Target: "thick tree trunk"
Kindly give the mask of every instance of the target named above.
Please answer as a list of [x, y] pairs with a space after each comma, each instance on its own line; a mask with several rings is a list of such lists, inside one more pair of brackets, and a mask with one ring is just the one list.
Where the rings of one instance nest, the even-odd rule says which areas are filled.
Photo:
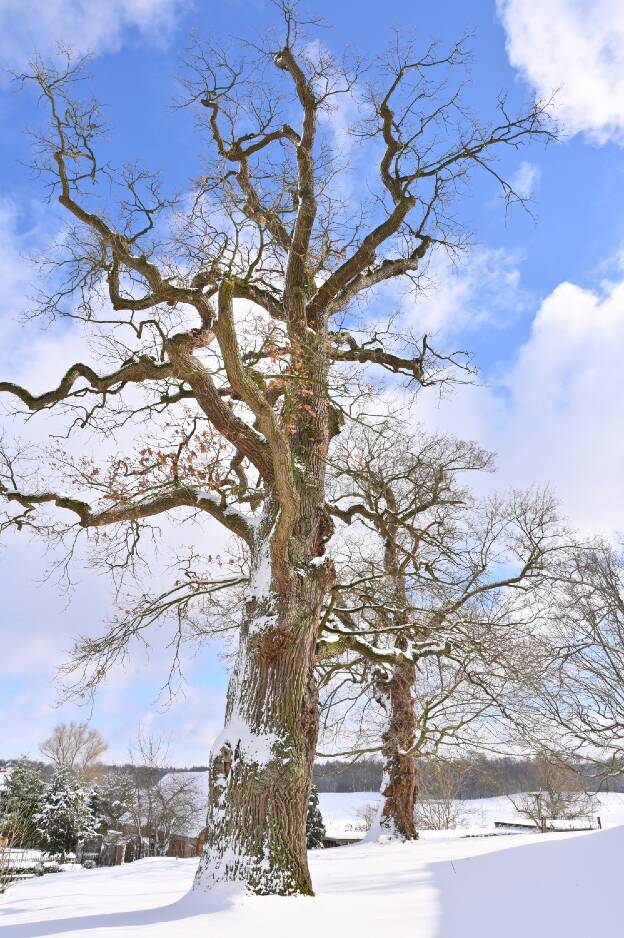
[[[415, 744], [416, 724], [413, 701], [413, 691], [416, 678], [416, 666], [407, 661], [394, 666], [390, 680], [384, 683], [382, 691], [386, 699], [387, 728], [382, 737], [382, 752], [384, 759], [384, 770], [381, 794], [383, 798], [376, 828], [376, 835], [401, 840], [413, 840], [418, 838], [414, 820], [414, 810], [417, 791], [416, 761], [413, 755], [408, 754]], [[387, 622], [395, 627], [406, 624], [408, 618], [408, 603], [404, 578], [401, 566], [397, 544], [397, 527], [392, 521], [387, 525], [385, 546], [384, 567], [392, 585], [392, 594], [396, 610]], [[382, 491], [389, 508], [396, 513], [397, 506], [394, 494], [390, 485], [385, 485]], [[406, 639], [398, 634], [396, 642], [398, 648], [404, 648]]]
[[318, 731], [317, 691], [314, 676], [315, 643], [324, 590], [322, 568], [311, 566], [305, 573], [293, 571], [293, 586], [288, 597], [279, 599], [272, 593], [269, 553], [267, 544], [259, 544], [247, 604], [247, 616], [241, 632], [237, 659], [230, 684], [224, 730], [216, 741], [211, 754], [209, 810], [205, 845], [196, 876], [194, 889], [204, 891], [225, 883], [239, 883], [256, 894], [313, 894], [307, 862], [305, 819]]
[[416, 723], [412, 695], [415, 679], [415, 666], [409, 662], [395, 667], [387, 688], [388, 700], [388, 725], [383, 737], [384, 774], [381, 793], [383, 798], [379, 819], [379, 835], [401, 840], [413, 840], [418, 838], [414, 820], [414, 811], [417, 794], [416, 758], [408, 753], [415, 743]]
[[277, 464], [274, 491], [266, 498], [263, 515], [252, 546], [251, 575], [236, 661], [228, 691], [225, 727], [211, 751], [209, 808], [205, 846], [193, 888], [203, 890], [234, 882], [257, 894], [313, 894], [306, 849], [306, 816], [319, 724], [315, 662], [318, 633], [325, 594], [336, 575], [332, 563], [322, 558], [334, 526], [325, 507], [326, 454], [330, 436], [327, 385], [327, 319], [319, 319], [316, 333], [305, 327], [302, 287], [290, 292], [289, 333], [295, 350], [296, 392], [285, 400], [283, 418], [287, 424], [294, 468], [292, 489], [279, 478], [279, 472], [291, 473], [290, 458]]

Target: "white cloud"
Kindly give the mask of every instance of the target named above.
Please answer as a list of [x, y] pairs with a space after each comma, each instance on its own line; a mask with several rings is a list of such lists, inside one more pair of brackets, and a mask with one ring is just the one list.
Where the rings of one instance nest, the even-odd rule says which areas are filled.
[[507, 50], [510, 63], [519, 70], [540, 96], [547, 98], [556, 91], [556, 109], [565, 129], [571, 133], [584, 132], [600, 144], [612, 139], [624, 143], [624, 4], [616, 0], [497, 0], [498, 12], [507, 35]]
[[27, 296], [32, 290], [34, 268], [24, 259], [23, 248], [39, 240], [35, 232], [31, 232], [24, 236], [18, 235], [18, 215], [14, 205], [9, 199], [4, 198], [0, 200], [0, 282], [2, 286], [2, 308], [0, 312], [0, 349], [6, 349], [9, 333], [15, 331], [15, 319], [24, 309]]
[[159, 45], [165, 45], [181, 11], [188, 6], [187, 0], [77, 0], [28, 0], [26, 7], [21, 0], [0, 0], [0, 62], [20, 67], [35, 50], [44, 54], [53, 52], [59, 42], [68, 44], [74, 51], [99, 53], [117, 51], [129, 30]]
[[624, 407], [624, 378], [622, 368], [624, 357], [624, 278], [595, 292], [564, 281], [543, 301], [533, 321], [532, 332], [509, 366], [487, 387], [465, 388], [438, 407], [431, 400], [426, 404], [429, 420], [463, 436], [473, 437], [498, 453], [497, 485], [548, 484], [561, 499], [567, 516], [586, 533], [613, 534], [624, 529]]
[[401, 304], [406, 312], [410, 326], [415, 330], [442, 338], [448, 338], [463, 333], [472, 333], [486, 325], [497, 328], [505, 327], [526, 308], [527, 298], [520, 285], [519, 255], [499, 249], [473, 248], [456, 266], [444, 251], [435, 252], [427, 270], [427, 285], [422, 293], [404, 295]]
[[159, 694], [166, 681], [171, 661], [170, 632], [167, 628], [153, 630], [151, 651], [135, 645], [129, 663], [115, 667], [97, 693], [93, 709], [76, 700], [57, 705], [60, 689], [54, 669], [67, 659], [72, 640], [80, 633], [101, 633], [103, 619], [111, 612], [111, 581], [73, 565], [77, 584], [69, 596], [60, 593], [53, 579], [45, 582], [41, 576], [50, 557], [44, 557], [42, 546], [24, 534], [3, 540], [0, 550], [1, 577], [4, 600], [0, 616], [0, 757], [9, 757], [25, 752], [36, 756], [38, 742], [47, 736], [56, 722], [89, 719], [101, 730], [111, 747], [109, 759], [125, 760], [128, 744], [141, 724], [157, 735], [171, 738], [171, 758], [180, 765], [205, 762], [212, 741], [221, 728], [224, 705], [223, 668], [218, 658], [218, 644], [203, 647], [197, 656], [192, 648], [183, 650], [182, 665], [189, 681], [168, 709], [166, 693]]
[[[78, 634], [100, 634], [113, 611], [113, 586], [110, 579], [85, 566], [85, 554], [80, 549], [71, 570], [76, 586], [69, 594], [62, 593], [55, 577], [44, 581], [44, 573], [60, 555], [24, 532], [0, 539], [0, 579], [5, 599], [0, 613], [0, 756], [6, 757], [26, 751], [36, 755], [38, 743], [58, 720], [87, 719], [89, 711], [70, 703], [56, 710], [55, 667], [66, 660], [73, 640]], [[0, 279], [3, 303], [0, 312], [0, 379], [17, 380], [36, 392], [55, 386], [66, 368], [78, 359], [98, 366], [79, 325], [59, 322], [47, 328], [35, 320], [21, 325], [19, 315], [28, 309], [28, 297], [36, 287], [37, 271], [27, 255], [42, 253], [55, 232], [39, 223], [28, 227], [11, 201], [0, 199]], [[154, 708], [154, 701], [167, 676], [171, 658], [168, 629], [154, 630], [154, 646], [149, 659], [139, 654], [124, 672], [120, 665], [97, 697], [93, 720], [112, 744], [111, 758], [124, 759], [128, 741], [147, 712], [154, 712], [153, 732], [166, 734], [174, 728], [174, 720]], [[202, 684], [201, 691], [180, 699], [177, 711], [180, 721], [172, 740], [171, 758], [185, 763], [205, 761], [211, 739], [218, 732], [223, 704], [221, 665], [213, 662], [211, 672], [217, 685], [214, 690]], [[162, 570], [182, 539], [191, 538], [213, 554], [223, 548], [226, 539], [222, 528], [210, 524], [188, 530], [166, 523], [159, 558], [150, 556], [149, 565], [153, 581], [145, 570], [144, 585], [147, 589], [171, 574]], [[0, 399], [0, 433], [5, 430], [10, 442], [13, 435], [35, 442], [46, 441], [52, 431], [66, 427], [66, 421], [59, 418], [58, 427], [50, 413], [40, 414], [31, 421], [10, 418], [11, 401]], [[207, 679], [198, 669], [205, 656], [194, 663], [190, 649], [186, 663], [190, 681]], [[133, 443], [131, 427], [119, 433], [111, 445], [129, 446]], [[40, 218], [37, 206], [31, 206], [31, 215]], [[100, 439], [97, 452], [108, 451]], [[79, 445], [95, 446], [89, 437]]]
[[536, 187], [540, 177], [540, 170], [538, 166], [527, 161], [522, 161], [518, 169], [510, 181], [511, 186], [520, 198], [527, 199], [531, 197]]

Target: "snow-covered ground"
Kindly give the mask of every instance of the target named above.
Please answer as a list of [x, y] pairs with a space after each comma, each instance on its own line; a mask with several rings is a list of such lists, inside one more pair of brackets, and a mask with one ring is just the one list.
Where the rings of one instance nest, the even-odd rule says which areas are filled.
[[[419, 842], [402, 845], [358, 845], [310, 853], [317, 898], [250, 898], [231, 892], [210, 898], [187, 895], [196, 865], [194, 860], [148, 859], [121, 867], [63, 873], [13, 885], [0, 902], [0, 932], [4, 938], [36, 938], [49, 935], [96, 938], [237, 938], [248, 935], [258, 938], [308, 938], [347, 932], [365, 938], [387, 933], [414, 938], [584, 938], [621, 933], [621, 859], [624, 855], [624, 825], [624, 803], [624, 795], [601, 796], [604, 830], [578, 834], [522, 834], [494, 837], [473, 835], [490, 833], [493, 819], [513, 819], [513, 810], [505, 798], [466, 803], [487, 826], [461, 831], [425, 834]], [[320, 796], [328, 827], [351, 821], [351, 813], [371, 802], [371, 792], [340, 796]]]
[[[368, 807], [377, 807], [380, 796], [374, 792], [355, 792], [353, 793], [319, 793], [319, 803], [328, 836], [333, 837], [347, 836], [362, 829], [362, 816]], [[456, 813], [461, 820], [461, 829], [444, 833], [444, 836], [456, 836], [463, 833], [491, 832], [495, 821], [527, 821], [516, 812], [511, 800], [506, 796], [455, 802]], [[597, 795], [600, 805], [599, 813], [603, 827], [624, 825], [624, 794], [609, 793]], [[426, 832], [425, 837], [435, 836]], [[518, 796], [511, 796], [517, 801]]]
[[358, 833], [362, 837], [366, 829], [363, 822], [363, 813], [368, 808], [377, 806], [379, 799], [379, 793], [367, 791], [368, 792], [340, 793], [319, 793], [319, 806], [324, 822], [328, 837], [342, 837]]

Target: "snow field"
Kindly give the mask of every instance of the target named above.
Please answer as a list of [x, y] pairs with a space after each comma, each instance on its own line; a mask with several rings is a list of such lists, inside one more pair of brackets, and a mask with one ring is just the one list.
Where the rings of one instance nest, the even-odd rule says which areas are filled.
[[[425, 838], [438, 837], [455, 837], [461, 833], [493, 832], [495, 821], [527, 821], [517, 813], [508, 796], [459, 801], [455, 803], [463, 820], [462, 828], [454, 831], [424, 832]], [[352, 793], [319, 793], [320, 806], [328, 836], [338, 837], [352, 832], [362, 825], [361, 812], [368, 806], [377, 806], [379, 799], [378, 792], [356, 792]], [[609, 793], [597, 795], [600, 802], [600, 816], [604, 828], [624, 824], [624, 794]]]
[[[433, 832], [412, 844], [362, 845], [314, 851], [309, 854], [317, 898], [248, 897], [231, 888], [209, 896], [188, 895], [197, 861], [149, 858], [123, 867], [68, 872], [15, 884], [0, 901], [0, 933], [3, 938], [37, 938], [50, 935], [90, 938], [308, 938], [346, 934], [366, 938], [392, 933], [399, 938], [582, 938], [621, 933], [620, 872], [624, 848], [624, 827], [614, 826], [603, 831], [575, 834], [488, 836], [462, 836], [462, 832]], [[371, 793], [320, 798], [328, 827], [350, 816]], [[603, 796], [604, 826], [624, 824], [624, 796]], [[499, 818], [505, 799], [486, 799], [472, 804], [486, 818]], [[474, 835], [488, 830], [470, 829]]]

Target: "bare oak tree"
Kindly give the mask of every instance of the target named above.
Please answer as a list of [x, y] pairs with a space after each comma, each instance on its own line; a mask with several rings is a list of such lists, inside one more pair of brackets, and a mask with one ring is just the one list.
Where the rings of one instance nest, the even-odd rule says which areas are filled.
[[[312, 893], [305, 848], [305, 815], [317, 735], [316, 643], [326, 596], [336, 581], [334, 567], [325, 552], [335, 524], [326, 497], [326, 458], [362, 388], [358, 376], [405, 382], [415, 388], [443, 382], [461, 358], [435, 353], [426, 336], [415, 339], [392, 330], [389, 310], [380, 310], [372, 327], [360, 304], [394, 279], [418, 290], [418, 269], [432, 249], [458, 249], [463, 239], [451, 207], [473, 170], [491, 174], [509, 202], [518, 197], [494, 161], [495, 153], [550, 134], [541, 105], [512, 116], [501, 98], [497, 118], [486, 125], [470, 114], [461, 97], [467, 54], [462, 43], [444, 52], [435, 44], [423, 53], [397, 37], [369, 69], [340, 61], [314, 42], [289, 3], [283, 2], [279, 36], [229, 49], [198, 45], [186, 78], [182, 103], [196, 110], [204, 168], [188, 192], [178, 198], [164, 194], [158, 176], [133, 164], [118, 171], [97, 156], [103, 121], [97, 104], [79, 99], [81, 64], [46, 65], [36, 59], [23, 81], [37, 88], [50, 120], [38, 139], [38, 163], [67, 217], [67, 230], [50, 264], [40, 313], [79, 320], [99, 340], [100, 367], [77, 361], [53, 389], [37, 394], [12, 382], [0, 382], [0, 392], [31, 413], [66, 415], [70, 433], [102, 433], [104, 440], [129, 427], [132, 443], [108, 462], [59, 450], [33, 458], [26, 452], [6, 451], [0, 491], [8, 507], [4, 525], [72, 538], [83, 531], [99, 544], [110, 567], [117, 572], [136, 559], [143, 533], [164, 517], [214, 519], [249, 549], [250, 571], [223, 732], [212, 751], [208, 832], [195, 886], [203, 891], [225, 881], [240, 881], [256, 893]], [[351, 198], [341, 185], [350, 170], [332, 143], [331, 111], [343, 99], [354, 105], [350, 131], [370, 151], [378, 170]]]
[[560, 566], [557, 578], [544, 601], [548, 625], [544, 638], [544, 659], [551, 663], [537, 688], [536, 717], [546, 719], [558, 744], [590, 765], [598, 779], [621, 775], [624, 771], [624, 555], [621, 549], [599, 539], [572, 549]]
[[40, 744], [40, 750], [43, 755], [48, 757], [54, 766], [58, 768], [63, 767], [72, 770], [82, 780], [86, 781], [94, 779], [98, 771], [98, 765], [100, 758], [109, 747], [98, 730], [91, 728], [85, 723], [77, 723], [73, 721], [67, 724], [61, 723], [56, 725], [50, 737]]
[[363, 551], [349, 550], [347, 562], [338, 565], [339, 574], [324, 616], [320, 650], [330, 662], [324, 674], [333, 680], [325, 703], [334, 704], [335, 687], [351, 675], [357, 683], [355, 696], [370, 693], [386, 713], [381, 749], [384, 760], [380, 835], [415, 840], [414, 808], [417, 795], [417, 760], [460, 737], [466, 744], [469, 730], [501, 718], [524, 674], [535, 677], [535, 653], [531, 654], [534, 599], [555, 565], [563, 545], [561, 526], [552, 496], [539, 492], [513, 492], [509, 497], [478, 500], [464, 482], [468, 474], [491, 469], [491, 456], [474, 444], [447, 437], [415, 436], [394, 420], [373, 433], [358, 431], [334, 450], [338, 489], [332, 509], [337, 518], [366, 530]]

